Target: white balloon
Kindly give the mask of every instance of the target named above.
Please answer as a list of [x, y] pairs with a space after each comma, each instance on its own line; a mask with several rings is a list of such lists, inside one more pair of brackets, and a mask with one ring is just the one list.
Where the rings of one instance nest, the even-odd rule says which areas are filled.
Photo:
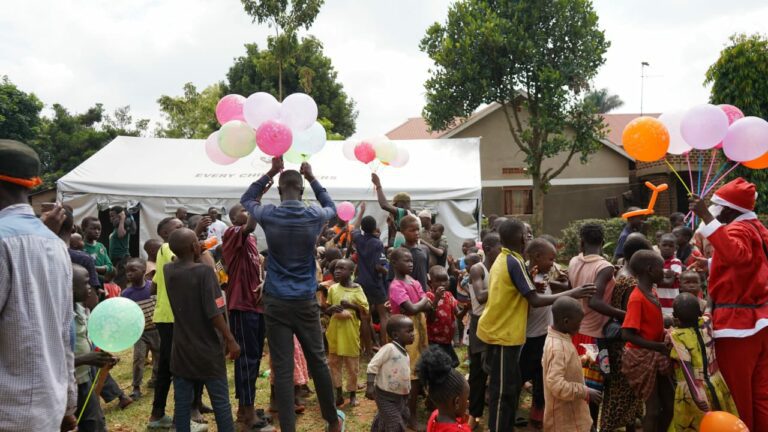
[[271, 94], [263, 92], [257, 92], [249, 96], [245, 101], [243, 108], [243, 113], [245, 120], [253, 129], [257, 129], [264, 121], [271, 120], [276, 120], [280, 117], [281, 104]]
[[306, 130], [316, 122], [318, 114], [318, 108], [313, 98], [306, 94], [302, 93], [294, 93], [285, 98], [280, 109], [280, 121], [291, 128], [294, 133], [300, 132]]
[[326, 142], [326, 132], [323, 126], [320, 123], [316, 122], [307, 129], [294, 135], [291, 150], [297, 153], [305, 155], [311, 155], [319, 152], [324, 146]]
[[357, 142], [351, 140], [347, 140], [343, 145], [343, 146], [342, 150], [345, 157], [349, 160], [353, 161], [357, 161], [357, 159], [354, 153], [354, 150], [356, 146]]
[[390, 166], [398, 168], [402, 167], [408, 163], [409, 159], [409, 153], [407, 149], [403, 147], [399, 147], [396, 158], [390, 162]]
[[667, 129], [669, 133], [670, 141], [668, 152], [669, 154], [680, 155], [689, 152], [693, 149], [683, 138], [680, 131], [680, 124], [685, 112], [680, 111], [678, 112], [671, 112], [663, 113], [658, 119]]

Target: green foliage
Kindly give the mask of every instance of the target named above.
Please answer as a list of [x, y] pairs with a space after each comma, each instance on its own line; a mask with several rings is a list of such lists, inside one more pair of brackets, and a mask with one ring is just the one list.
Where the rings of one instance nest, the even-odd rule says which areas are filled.
[[609, 93], [608, 89], [604, 88], [598, 90], [590, 91], [584, 98], [596, 107], [598, 112], [602, 114], [607, 113], [624, 105], [624, 103], [618, 95], [614, 95]]
[[39, 114], [43, 107], [43, 103], [32, 93], [26, 93], [20, 90], [11, 82], [7, 76], [3, 76], [0, 82], [0, 138], [12, 139], [24, 142], [28, 142], [35, 136], [35, 132], [40, 122], [40, 118]]
[[[605, 244], [603, 250], [603, 254], [610, 260], [613, 256], [617, 242], [620, 235], [626, 224], [625, 220], [621, 218], [612, 218], [608, 219], [585, 219], [572, 221], [567, 227], [562, 230], [561, 239], [564, 245], [558, 258], [559, 262], [568, 263], [572, 257], [580, 254], [580, 230], [582, 226], [588, 223], [594, 223], [602, 226], [604, 230], [604, 234]], [[647, 218], [642, 230], [651, 243], [655, 243], [655, 233], [658, 231], [670, 232], [670, 226], [669, 219], [661, 216], [652, 216]]]
[[[768, 119], [768, 64], [768, 38], [764, 35], [757, 34], [751, 35], [737, 34], [730, 37], [730, 44], [722, 50], [718, 59], [706, 72], [704, 85], [711, 85], [710, 101], [714, 104], [731, 104], [740, 108], [746, 116], [755, 116]], [[743, 177], [749, 181], [755, 183], [759, 194], [764, 197], [768, 192], [768, 172], [764, 170], [753, 170], [743, 167], [739, 167], [731, 173], [730, 178]], [[764, 213], [768, 212], [768, 202], [763, 199], [757, 201], [756, 211]]]
[[134, 122], [128, 106], [118, 108], [112, 115], [106, 114], [102, 104], [97, 104], [82, 114], [72, 114], [59, 104], [53, 104], [53, 117], [49, 118], [45, 117], [41, 120], [36, 137], [29, 142], [40, 156], [44, 182], [41, 188], [52, 187], [59, 178], [76, 167], [103, 147], [118, 135], [131, 136], [143, 135], [146, 131], [149, 120], [143, 119]]
[[[280, 38], [269, 38], [267, 50], [260, 50], [256, 44], [245, 44], [247, 55], [237, 58], [227, 74], [228, 83], [225, 87], [224, 93], [234, 93], [247, 96], [258, 91], [268, 92], [279, 98], [280, 78], [278, 64], [279, 60], [276, 51], [280, 49], [293, 53], [289, 60], [283, 61], [282, 72], [283, 94], [302, 92], [311, 95], [318, 105], [318, 118], [327, 119], [333, 129], [325, 129], [340, 135], [343, 139], [350, 136], [355, 132], [355, 122], [357, 115], [354, 102], [345, 92], [330, 59], [323, 54], [322, 43], [311, 35], [300, 40], [294, 35]], [[285, 43], [290, 46], [279, 47], [278, 42]]]
[[159, 125], [156, 131], [156, 136], [170, 138], [197, 138], [204, 139], [219, 128], [215, 113], [215, 109], [219, 100], [224, 94], [222, 84], [215, 84], [207, 87], [202, 92], [198, 92], [195, 86], [191, 83], [185, 83], [184, 88], [184, 95], [175, 97], [164, 95], [157, 100], [165, 121], [165, 125]]
[[[609, 43], [598, 26], [598, 18], [589, 0], [555, 0], [543, 2], [532, 0], [462, 0], [451, 4], [445, 24], [434, 23], [428, 30], [419, 47], [434, 61], [433, 73], [425, 84], [427, 102], [422, 115], [433, 130], [443, 130], [453, 125], [456, 119], [469, 117], [478, 106], [495, 102], [503, 106], [513, 143], [524, 153], [534, 187], [534, 228], [540, 227], [543, 220], [543, 196], [553, 178], [557, 177], [578, 153], [583, 164], [588, 156], [601, 148], [600, 140], [605, 136], [606, 128], [595, 104], [583, 98], [604, 59]], [[543, 161], [564, 152], [568, 155], [561, 166], [542, 170]], [[525, 108], [530, 114], [527, 123], [518, 112]]]
[[253, 18], [254, 22], [265, 23], [287, 33], [292, 33], [301, 28], [309, 29], [319, 12], [325, 0], [241, 0], [245, 11]]

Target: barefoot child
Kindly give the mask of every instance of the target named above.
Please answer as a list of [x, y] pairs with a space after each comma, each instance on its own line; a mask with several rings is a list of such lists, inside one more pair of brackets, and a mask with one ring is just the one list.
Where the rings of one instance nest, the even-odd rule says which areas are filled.
[[631, 293], [628, 301], [626, 314], [622, 327], [622, 338], [627, 342], [622, 364], [622, 372], [639, 398], [645, 401], [646, 413], [642, 423], [642, 431], [647, 432], [666, 432], [671, 420], [674, 393], [671, 380], [668, 375], [670, 366], [668, 356], [669, 350], [664, 341], [664, 323], [660, 302], [654, 285], [662, 282], [664, 275], [663, 269], [664, 259], [654, 251], [640, 250], [633, 255], [629, 264], [630, 270], [637, 280], [637, 285]]
[[133, 391], [130, 397], [134, 400], [141, 398], [141, 385], [144, 374], [144, 368], [147, 352], [151, 350], [153, 363], [152, 376], [151, 381], [155, 382], [158, 368], [158, 358], [160, 347], [160, 339], [159, 334], [152, 320], [155, 307], [155, 299], [151, 293], [151, 282], [145, 279], [146, 264], [141, 258], [130, 258], [126, 263], [125, 268], [127, 283], [126, 289], [122, 291], [121, 296], [132, 300], [138, 304], [145, 316], [145, 327], [141, 337], [134, 345], [133, 350]]
[[674, 316], [679, 320], [679, 326], [670, 332], [673, 348], [669, 355], [676, 361], [675, 368], [677, 386], [675, 394], [674, 416], [671, 431], [680, 432], [695, 432], [705, 413], [709, 411], [725, 411], [738, 416], [738, 412], [727, 385], [719, 370], [715, 356], [713, 330], [708, 316], [702, 317], [698, 299], [690, 293], [682, 293], [673, 301]]
[[371, 432], [388, 432], [393, 431], [404, 432], [410, 416], [407, 404], [411, 388], [411, 364], [407, 348], [414, 340], [414, 328], [413, 321], [404, 315], [392, 315], [388, 321], [386, 331], [391, 342], [383, 346], [368, 364], [367, 371], [367, 379], [366, 398], [376, 401], [378, 411], [372, 422]]
[[544, 432], [590, 432], [593, 423], [588, 404], [591, 401], [599, 405], [601, 397], [601, 392], [585, 385], [580, 359], [576, 349], [571, 340], [578, 333], [584, 314], [581, 303], [571, 298], [558, 298], [552, 307], [553, 324], [548, 330], [543, 355], [543, 362], [545, 404], [543, 422]]
[[469, 385], [462, 374], [450, 366], [450, 359], [445, 351], [433, 345], [423, 353], [418, 366], [420, 380], [427, 392], [429, 398], [436, 407], [431, 414], [427, 424], [426, 432], [468, 432], [472, 430], [467, 422], [467, 414], [469, 391]]
[[[224, 299], [215, 273], [210, 267], [200, 263], [201, 249], [197, 236], [191, 229], [181, 228], [170, 234], [169, 245], [177, 259], [164, 267], [167, 294], [175, 318], [173, 342], [171, 357], [171, 369], [174, 379], [176, 431], [190, 432], [191, 408], [195, 393], [195, 384], [202, 384], [206, 387], [212, 403], [218, 430], [232, 432], [234, 427], [230, 403], [224, 352], [231, 361], [240, 356], [240, 348], [232, 335], [224, 318]], [[222, 338], [226, 347], [222, 346]]]
[[464, 312], [459, 310], [458, 302], [448, 290], [449, 280], [448, 274], [445, 268], [440, 266], [433, 266], [429, 273], [429, 283], [430, 291], [425, 293], [434, 307], [433, 311], [427, 314], [427, 338], [430, 346], [434, 345], [443, 350], [451, 359], [450, 363], [451, 367], [458, 367], [459, 359], [453, 347], [453, 336], [456, 330], [456, 317], [463, 317]]
[[346, 258], [334, 262], [334, 279], [338, 282], [329, 288], [326, 313], [331, 317], [326, 333], [329, 351], [328, 361], [334, 386], [336, 390], [336, 406], [344, 405], [344, 396], [342, 390], [342, 371], [346, 368], [347, 382], [346, 389], [350, 399], [350, 406], [357, 406], [356, 394], [360, 352], [360, 332], [361, 318], [367, 315], [369, 306], [364, 292], [361, 286], [352, 282], [351, 278], [354, 270], [354, 263]]
[[416, 412], [417, 399], [421, 391], [416, 370], [416, 363], [421, 354], [426, 348], [428, 344], [426, 314], [432, 311], [433, 307], [423, 290], [420, 283], [411, 276], [414, 266], [413, 258], [410, 251], [405, 248], [395, 248], [390, 259], [394, 270], [395, 278], [390, 285], [389, 296], [393, 314], [404, 314], [411, 317], [415, 329], [413, 342], [407, 346], [411, 367], [411, 390], [409, 402], [409, 410], [410, 414], [408, 426], [415, 429], [417, 423]]

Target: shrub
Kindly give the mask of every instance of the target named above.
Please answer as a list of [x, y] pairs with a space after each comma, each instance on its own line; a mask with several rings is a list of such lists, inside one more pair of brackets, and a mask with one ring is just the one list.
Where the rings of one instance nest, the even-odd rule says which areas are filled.
[[[617, 241], [625, 225], [625, 221], [620, 218], [612, 218], [610, 219], [585, 219], [572, 221], [566, 228], [562, 230], [561, 240], [564, 246], [561, 250], [558, 261], [564, 263], [568, 263], [570, 259], [580, 253], [580, 230], [582, 226], [588, 223], [595, 223], [603, 226], [605, 237], [605, 245], [602, 253], [610, 260], [613, 256]], [[659, 230], [668, 232], [670, 227], [668, 218], [660, 216], [651, 216], [646, 221], [643, 231], [650, 241], [655, 243], [655, 233]]]

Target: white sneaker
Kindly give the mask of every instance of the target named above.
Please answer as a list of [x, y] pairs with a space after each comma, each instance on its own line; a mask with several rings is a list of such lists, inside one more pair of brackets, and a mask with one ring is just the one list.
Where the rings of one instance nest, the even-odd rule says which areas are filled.
[[190, 424], [190, 428], [191, 432], [207, 432], [208, 430], [208, 425], [206, 424], [191, 422]]

